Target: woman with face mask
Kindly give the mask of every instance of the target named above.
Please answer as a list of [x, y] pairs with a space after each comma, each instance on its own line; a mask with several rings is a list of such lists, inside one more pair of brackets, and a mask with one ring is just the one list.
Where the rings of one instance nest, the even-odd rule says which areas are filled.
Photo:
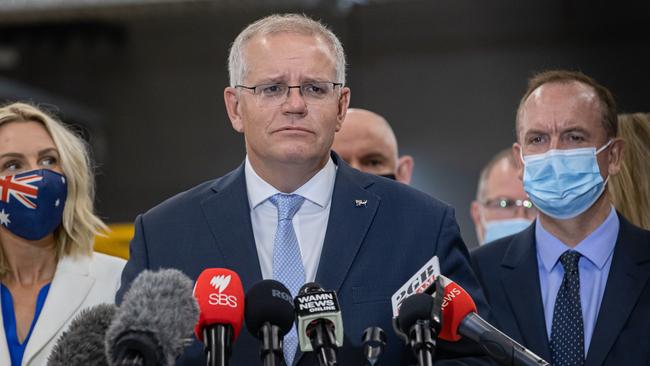
[[98, 303], [112, 303], [120, 282], [124, 260], [93, 252], [93, 237], [107, 228], [93, 212], [94, 184], [86, 145], [82, 139], [53, 117], [33, 106], [21, 103], [15, 103], [0, 108], [0, 308], [0, 365], [44, 365], [58, 337], [81, 310]]

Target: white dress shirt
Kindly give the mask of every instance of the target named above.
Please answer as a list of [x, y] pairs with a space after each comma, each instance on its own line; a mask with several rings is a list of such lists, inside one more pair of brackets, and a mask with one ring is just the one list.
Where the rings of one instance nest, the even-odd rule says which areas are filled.
[[[324, 167], [308, 181], [290, 194], [298, 194], [306, 199], [293, 218], [293, 225], [299, 244], [302, 260], [305, 270], [306, 282], [314, 282], [317, 271], [327, 227], [337, 168], [331, 157]], [[245, 162], [245, 179], [250, 208], [251, 220], [262, 275], [264, 279], [273, 279], [273, 256], [274, 240], [277, 227], [277, 208], [267, 199], [276, 194], [288, 192], [281, 192], [258, 176], [251, 165], [247, 156]]]

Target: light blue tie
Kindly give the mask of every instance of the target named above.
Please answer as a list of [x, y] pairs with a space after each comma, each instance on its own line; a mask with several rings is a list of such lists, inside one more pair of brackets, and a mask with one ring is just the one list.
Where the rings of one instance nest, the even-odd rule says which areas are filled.
[[[305, 271], [302, 260], [299, 244], [294, 229], [292, 219], [301, 206], [304, 201], [304, 197], [293, 194], [284, 194], [278, 193], [269, 198], [269, 201], [277, 207], [278, 215], [278, 222], [274, 241], [273, 256], [273, 278], [282, 283], [289, 289], [293, 297], [297, 295], [300, 288], [305, 282]], [[298, 344], [298, 339], [295, 324], [290, 332], [284, 337], [284, 354], [287, 365], [292, 365], [295, 354]]]

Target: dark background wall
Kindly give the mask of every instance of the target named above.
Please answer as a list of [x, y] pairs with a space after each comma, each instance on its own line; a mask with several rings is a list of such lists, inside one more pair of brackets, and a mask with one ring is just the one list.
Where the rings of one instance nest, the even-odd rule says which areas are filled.
[[251, 21], [274, 12], [303, 12], [327, 22], [343, 41], [348, 56], [352, 106], [370, 109], [386, 116], [396, 131], [402, 152], [415, 156], [414, 186], [454, 206], [466, 242], [472, 247], [477, 244], [468, 212], [480, 170], [493, 154], [514, 142], [514, 113], [527, 79], [533, 72], [551, 68], [580, 69], [614, 90], [622, 111], [649, 111], [650, 60], [649, 2], [621, 2], [602, 5], [587, 1], [460, 1], [358, 1], [354, 4], [340, 1], [283, 1], [280, 7], [271, 7], [265, 2], [192, 2], [149, 5], [19, 11], [0, 10], [0, 99], [29, 99], [58, 106], [64, 120], [80, 125], [92, 143], [97, 165], [98, 211], [109, 222], [132, 221], [135, 216], [175, 193], [234, 169], [244, 158], [243, 139], [230, 126], [223, 104], [223, 89], [227, 83], [226, 60], [229, 45], [240, 30]]

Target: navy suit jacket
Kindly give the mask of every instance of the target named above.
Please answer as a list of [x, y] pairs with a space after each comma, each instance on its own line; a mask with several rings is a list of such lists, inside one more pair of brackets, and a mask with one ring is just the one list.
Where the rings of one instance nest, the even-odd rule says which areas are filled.
[[[650, 274], [650, 232], [633, 226], [619, 214], [620, 227], [607, 282], [591, 342], [587, 353], [586, 366], [609, 365], [648, 365], [650, 361], [650, 287], [647, 280]], [[551, 357], [541, 297], [535, 236], [535, 224], [521, 232], [475, 249], [471, 254], [472, 264], [490, 305], [493, 317], [502, 331], [549, 362]]]
[[[336, 155], [331, 155], [338, 166], [329, 219], [316, 278], [316, 282], [324, 288], [338, 293], [344, 323], [345, 343], [339, 351], [340, 365], [363, 365], [361, 339], [363, 330], [370, 326], [382, 326], [388, 337], [388, 344], [381, 361], [384, 365], [404, 364], [404, 347], [391, 328], [391, 295], [434, 255], [440, 257], [441, 271], [470, 291], [481, 312], [487, 312], [487, 306], [469, 263], [469, 254], [460, 236], [452, 208], [415, 189], [388, 179], [363, 173], [351, 168]], [[123, 272], [121, 288], [117, 296], [119, 302], [136, 276], [144, 269], [177, 268], [195, 280], [204, 268], [225, 267], [238, 272], [246, 291], [262, 278], [251, 222], [243, 164], [239, 168], [220, 178], [205, 183], [171, 198], [137, 218], [135, 222], [135, 234], [130, 247], [130, 258]], [[260, 342], [243, 329], [233, 347], [231, 365], [261, 365], [258, 351]], [[201, 365], [206, 363], [200, 345], [196, 342], [180, 357], [178, 365]], [[458, 346], [440, 346], [437, 353], [442, 357], [457, 357]], [[297, 355], [295, 363], [302, 365], [317, 365], [314, 355]], [[367, 205], [358, 207], [354, 200], [367, 200]], [[474, 363], [473, 357], [461, 362]]]

